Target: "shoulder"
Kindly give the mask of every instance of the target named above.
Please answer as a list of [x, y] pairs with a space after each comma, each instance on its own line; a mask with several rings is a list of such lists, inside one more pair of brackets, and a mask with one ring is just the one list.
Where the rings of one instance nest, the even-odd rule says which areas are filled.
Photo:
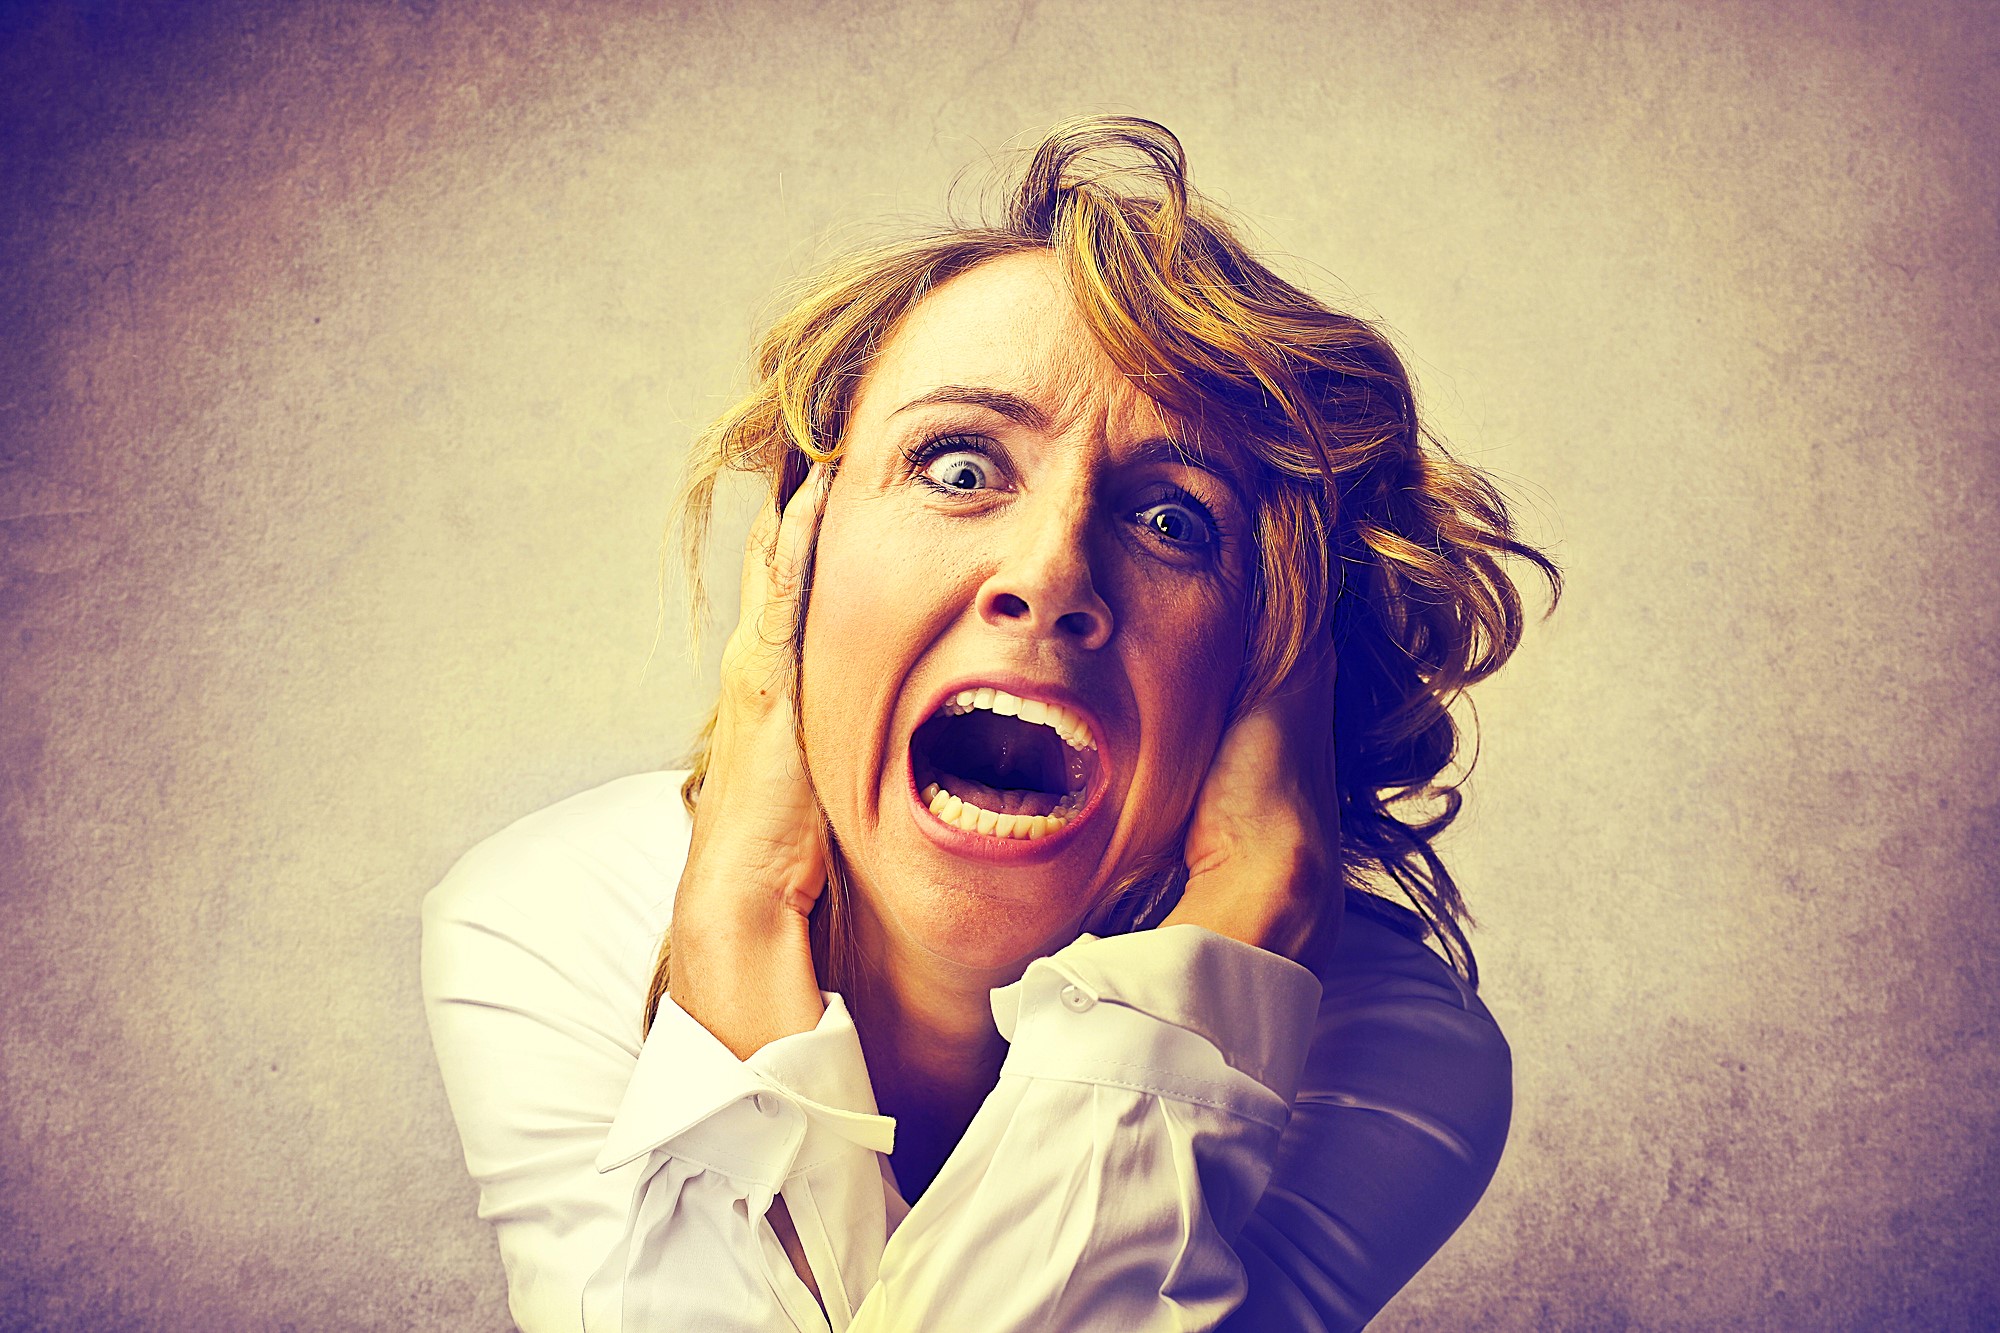
[[1506, 1137], [1512, 1104], [1512, 1056], [1504, 1035], [1473, 989], [1434, 951], [1373, 913], [1349, 911], [1334, 956], [1321, 971], [1322, 995], [1301, 1099], [1349, 1105], [1402, 1120], [1459, 1159], [1482, 1187], [1496, 1164]]
[[[425, 900], [426, 922], [454, 920], [481, 922], [494, 915], [528, 920], [574, 919], [580, 910], [591, 915], [616, 913], [665, 925], [673, 889], [685, 859], [691, 823], [679, 798], [680, 772], [657, 772], [627, 776], [578, 794], [518, 820], [481, 841], [463, 855]], [[573, 895], [578, 889], [589, 890], [581, 900]]]
[[1485, 1006], [1438, 954], [1374, 913], [1350, 911], [1334, 956], [1321, 970], [1322, 995], [1300, 1088], [1282, 1141], [1268, 1204], [1305, 1264], [1322, 1269], [1355, 1327], [1383, 1305], [1445, 1241], [1472, 1210], [1495, 1172], [1506, 1141], [1512, 1108], [1512, 1063], [1508, 1043]]
[[617, 779], [535, 812], [494, 833], [465, 853], [423, 901], [423, 941], [426, 990], [433, 991], [452, 974], [453, 989], [483, 977], [501, 985], [495, 963], [520, 956], [621, 1004], [645, 991], [654, 954], [670, 917], [672, 898], [687, 852], [691, 821], [678, 795], [683, 772], [653, 772]]
[[679, 799], [680, 773], [651, 773], [618, 779], [514, 822], [466, 852], [424, 900], [421, 978], [433, 1044], [470, 1173], [480, 1189], [479, 1215], [496, 1225], [513, 1312], [523, 1328], [576, 1327], [582, 1290], [624, 1234], [633, 1174], [600, 1174], [595, 1165], [640, 1058], [644, 995], [685, 856], [690, 822]]

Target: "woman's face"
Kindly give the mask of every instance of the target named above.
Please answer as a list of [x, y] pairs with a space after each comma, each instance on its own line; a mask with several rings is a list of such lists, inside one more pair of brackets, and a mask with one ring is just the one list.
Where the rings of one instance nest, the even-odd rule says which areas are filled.
[[1219, 739], [1244, 654], [1250, 514], [1223, 478], [1181, 460], [1161, 412], [1104, 355], [1066, 291], [1052, 255], [1028, 251], [991, 260], [939, 287], [902, 320], [859, 389], [820, 530], [804, 641], [801, 695], [807, 767], [852, 872], [861, 927], [964, 967], [1006, 970], [1071, 941], [1128, 867], [1170, 846], [1189, 811]]

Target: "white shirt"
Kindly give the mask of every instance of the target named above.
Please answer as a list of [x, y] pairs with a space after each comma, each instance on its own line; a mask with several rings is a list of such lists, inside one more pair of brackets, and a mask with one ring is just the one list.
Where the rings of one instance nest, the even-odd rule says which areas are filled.
[[[842, 996], [829, 992], [818, 1028], [772, 1042], [742, 1061], [668, 998], [642, 1038], [643, 1005], [691, 834], [675, 772], [622, 778], [523, 819], [468, 852], [424, 902], [423, 981], [433, 1038], [484, 1218], [496, 1224], [514, 1318], [524, 1330], [1073, 1331], [1358, 1329], [1459, 1226], [1488, 1183], [1505, 1139], [1511, 1104], [1510, 1052], [1482, 1005], [1432, 951], [1363, 912], [1348, 913], [1336, 954], [1320, 973], [1192, 925], [1077, 940], [990, 994], [996, 1025], [1011, 1046], [996, 1086], [919, 1202], [906, 1206], [888, 1166], [895, 1122], [878, 1114], [861, 1047]], [[784, 1198], [826, 1307], [823, 1315], [765, 1219], [774, 1195]]]

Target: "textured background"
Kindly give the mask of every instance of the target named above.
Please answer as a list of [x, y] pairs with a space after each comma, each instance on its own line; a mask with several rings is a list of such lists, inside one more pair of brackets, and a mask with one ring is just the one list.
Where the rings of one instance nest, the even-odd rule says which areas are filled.
[[684, 441], [743, 383], [746, 343], [777, 282], [884, 218], [933, 218], [953, 177], [1070, 112], [1136, 110], [1184, 136], [1199, 185], [1244, 211], [1287, 270], [1393, 326], [1447, 438], [1514, 486], [1528, 527], [1571, 568], [1572, 595], [1480, 699], [1486, 744], [1450, 854], [1481, 917], [1487, 994], [1518, 1052], [1518, 1120], [1507, 1158], [1482, 1209], [1379, 1322], [1384, 1330], [1989, 1327], [2000, 1304], [1992, 967], [2000, 937], [2000, 504], [1995, 369], [2000, 23], [1992, 6], [1440, 3], [912, 5], [162, 4], [0, 7], [0, 1115], [0, 1326], [103, 1329], [503, 1327], [502, 1283], [433, 1070], [416, 989], [417, 902], [458, 853], [519, 813], [676, 753], [713, 677], [683, 661], [656, 573], [665, 500]]

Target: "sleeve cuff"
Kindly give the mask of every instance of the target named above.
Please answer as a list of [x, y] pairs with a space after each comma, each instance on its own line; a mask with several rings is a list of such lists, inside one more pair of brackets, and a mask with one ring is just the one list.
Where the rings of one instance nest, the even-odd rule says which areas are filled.
[[[815, 1029], [771, 1041], [743, 1062], [669, 996], [664, 996], [596, 1165], [606, 1173], [672, 1144], [676, 1153], [778, 1185], [801, 1159], [808, 1165], [851, 1143], [883, 1154], [892, 1150], [894, 1121], [878, 1114], [858, 1036], [841, 995], [822, 991], [826, 1007]], [[693, 1133], [740, 1106], [715, 1133]]]
[[1194, 925], [1174, 925], [1103, 938], [1086, 934], [1053, 955], [1033, 962], [1020, 981], [991, 992], [992, 1011], [1002, 1036], [1013, 1042], [1027, 1010], [1045, 993], [1062, 1006], [1081, 1014], [1101, 1001], [1146, 1015], [1206, 1039], [1229, 1067], [1261, 1084], [1289, 1104], [1296, 1095], [1321, 996], [1321, 984], [1310, 970], [1288, 959]]

